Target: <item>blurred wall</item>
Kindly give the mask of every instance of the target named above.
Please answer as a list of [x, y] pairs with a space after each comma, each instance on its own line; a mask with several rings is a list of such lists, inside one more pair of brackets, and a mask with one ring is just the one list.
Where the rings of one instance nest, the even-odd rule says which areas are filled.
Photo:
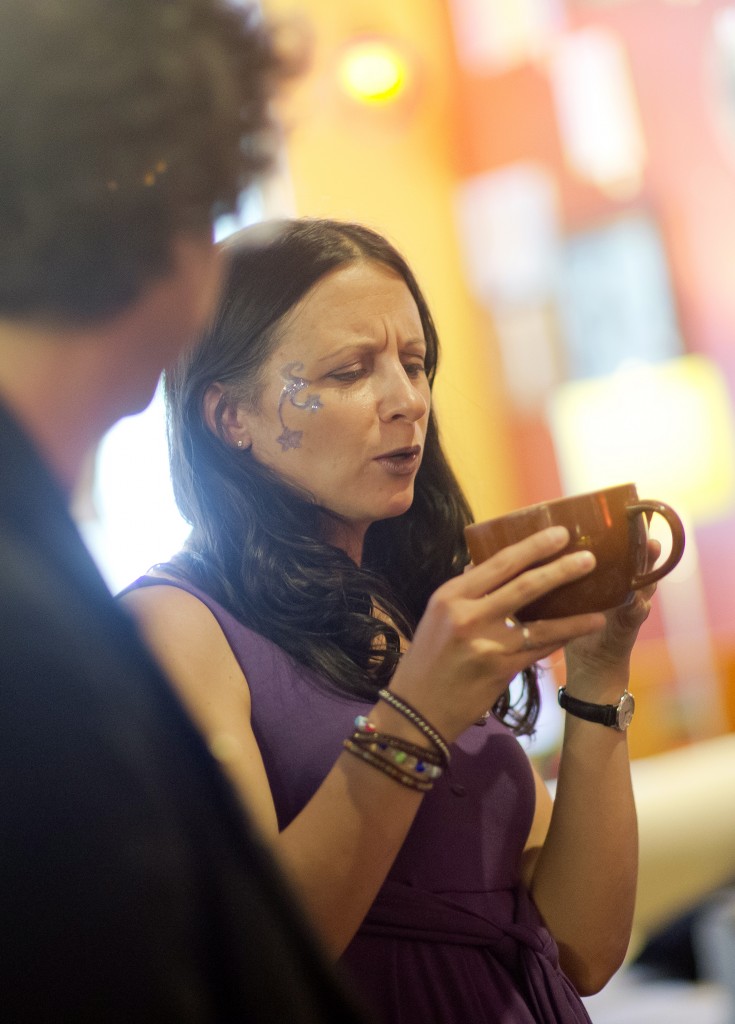
[[[461, 178], [499, 169], [520, 160], [533, 160], [549, 169], [557, 186], [562, 230], [567, 233], [593, 228], [629, 211], [644, 210], [653, 216], [663, 238], [685, 350], [709, 355], [725, 373], [731, 393], [735, 393], [735, 51], [730, 50], [730, 66], [716, 55], [718, 16], [729, 15], [735, 22], [735, 4], [722, 0], [612, 0], [567, 0], [565, 30], [571, 34], [592, 26], [611, 31], [622, 45], [628, 63], [646, 145], [646, 157], [640, 189], [618, 199], [607, 195], [572, 171], [566, 159], [545, 59], [529, 60], [493, 73], [458, 67], [458, 170]], [[698, 527], [697, 534], [710, 627], [728, 643], [735, 643], [735, 519], [731, 517]], [[516, 458], [527, 468], [520, 485], [523, 501], [540, 501], [559, 487], [551, 442], [543, 416], [514, 413], [510, 427]]]

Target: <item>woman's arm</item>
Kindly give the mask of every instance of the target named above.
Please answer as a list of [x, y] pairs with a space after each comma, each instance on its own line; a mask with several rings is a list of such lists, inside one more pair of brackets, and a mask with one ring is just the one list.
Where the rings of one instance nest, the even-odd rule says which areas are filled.
[[[585, 721], [567, 714], [554, 805], [543, 783], [537, 777], [537, 810], [524, 857], [524, 878], [545, 921], [558, 943], [562, 966], [582, 995], [598, 992], [622, 963], [630, 938], [635, 900], [638, 863], [638, 835], [626, 735], [614, 728]], [[628, 683], [630, 650], [639, 628], [648, 613], [650, 593], [638, 595], [633, 605], [609, 613], [607, 628], [595, 637], [572, 642], [567, 651], [567, 693], [597, 704], [617, 704]]]
[[[348, 754], [342, 754], [308, 805], [280, 835], [273, 800], [261, 755], [250, 723], [250, 693], [243, 674], [222, 631], [209, 609], [192, 595], [179, 588], [165, 585], [134, 590], [121, 599], [135, 616], [144, 635], [234, 785], [264, 840], [272, 846], [329, 949], [338, 956], [359, 927], [401, 846], [420, 805], [422, 793], [407, 788]], [[396, 712], [380, 703], [370, 717], [381, 730], [424, 744], [426, 739]]]
[[[524, 857], [524, 878], [541, 914], [558, 945], [561, 965], [581, 995], [590, 995], [600, 990], [622, 963], [630, 940], [637, 879], [637, 829], [625, 737], [614, 730], [568, 717], [554, 805], [542, 780], [537, 780], [537, 817], [532, 830], [538, 843], [546, 821], [547, 832], [541, 846], [529, 846]], [[603, 730], [610, 735], [594, 736]]]
[[141, 633], [231, 781], [263, 837], [272, 840], [278, 833], [276, 814], [260, 752], [250, 725], [250, 694], [241, 669], [216, 619], [207, 607], [195, 597], [178, 587], [163, 584], [155, 587], [144, 587], [127, 593], [119, 599], [137, 621]]

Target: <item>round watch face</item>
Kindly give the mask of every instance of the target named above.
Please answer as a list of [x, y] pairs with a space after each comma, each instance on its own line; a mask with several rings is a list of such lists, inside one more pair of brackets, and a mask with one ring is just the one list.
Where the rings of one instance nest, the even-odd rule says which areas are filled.
[[623, 695], [617, 707], [617, 728], [622, 731], [628, 728], [632, 720], [635, 707], [635, 701], [632, 695], [626, 691]]

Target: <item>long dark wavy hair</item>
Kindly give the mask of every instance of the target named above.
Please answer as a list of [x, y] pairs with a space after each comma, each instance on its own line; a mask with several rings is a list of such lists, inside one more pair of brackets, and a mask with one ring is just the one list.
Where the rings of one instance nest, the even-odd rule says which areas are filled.
[[[389, 683], [400, 657], [399, 630], [410, 640], [433, 592], [448, 579], [462, 572], [469, 560], [462, 529], [472, 520], [470, 508], [443, 452], [433, 411], [429, 415], [423, 460], [416, 476], [414, 501], [405, 514], [373, 523], [366, 533], [362, 564], [358, 566], [341, 550], [327, 542], [325, 527], [333, 514], [227, 440], [219, 418], [227, 403], [244, 403], [256, 409], [263, 385], [262, 368], [277, 345], [285, 318], [313, 286], [333, 270], [361, 260], [382, 264], [402, 277], [417, 305], [427, 346], [426, 370], [432, 385], [438, 361], [439, 340], [428, 305], [407, 262], [386, 239], [364, 226], [321, 219], [300, 219], [265, 223], [243, 230], [228, 243], [232, 258], [221, 304], [207, 335], [165, 377], [171, 470], [176, 501], [192, 531], [185, 547], [165, 568], [203, 589], [246, 625], [272, 641], [340, 693], [375, 700], [378, 690]], [[528, 671], [520, 697], [513, 704], [507, 691], [492, 711], [518, 733], [532, 733], [539, 705], [535, 670]], [[205, 422], [204, 400], [208, 387], [218, 382], [226, 397], [218, 403], [216, 433]]]

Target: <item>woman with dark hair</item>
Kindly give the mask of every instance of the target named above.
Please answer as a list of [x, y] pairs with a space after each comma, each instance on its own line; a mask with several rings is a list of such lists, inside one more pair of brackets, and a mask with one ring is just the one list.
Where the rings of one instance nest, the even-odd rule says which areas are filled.
[[[578, 994], [598, 990], [618, 967], [627, 948], [635, 892], [636, 826], [624, 732], [575, 719], [567, 724], [555, 807], [513, 734], [531, 734], [539, 707], [534, 663], [564, 646], [569, 692], [596, 704], [619, 698], [627, 684], [630, 649], [649, 609], [650, 590], [615, 612], [522, 624], [514, 614], [535, 597], [590, 571], [593, 556], [582, 552], [537, 564], [565, 547], [566, 530], [548, 529], [471, 567], [462, 535], [471, 513], [441, 448], [430, 400], [439, 344], [429, 308], [408, 265], [384, 238], [361, 226], [322, 220], [297, 220], [249, 228], [230, 244], [231, 268], [219, 312], [207, 335], [166, 377], [171, 460], [177, 502], [193, 529], [184, 551], [133, 585], [124, 596], [258, 823], [274, 846], [329, 948], [345, 962], [358, 986], [387, 1022], [579, 1022], [589, 1020]], [[523, 673], [521, 698], [511, 704], [508, 684]]]

